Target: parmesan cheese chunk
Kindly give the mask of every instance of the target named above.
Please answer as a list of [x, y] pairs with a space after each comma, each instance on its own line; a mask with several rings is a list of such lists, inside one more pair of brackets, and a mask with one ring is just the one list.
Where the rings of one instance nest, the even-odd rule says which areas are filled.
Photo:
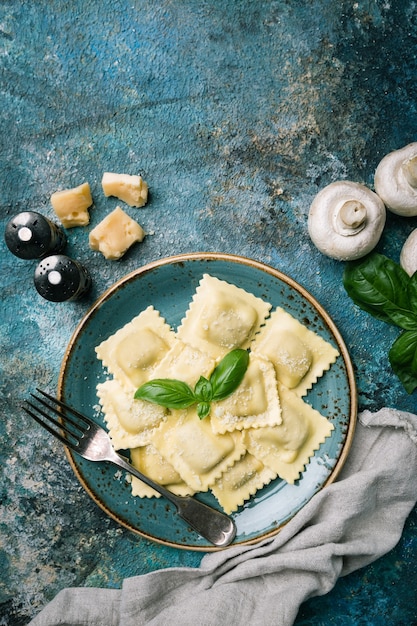
[[77, 187], [56, 192], [52, 194], [50, 199], [54, 211], [64, 227], [69, 228], [76, 226], [84, 226], [89, 224], [90, 217], [88, 209], [93, 203], [89, 184], [86, 182]]
[[141, 207], [146, 204], [148, 196], [148, 186], [139, 175], [134, 175], [120, 174], [105, 172], [102, 178], [102, 185], [103, 191], [106, 197], [110, 196], [114, 196], [121, 200], [130, 206], [135, 207]]
[[136, 242], [141, 242], [145, 236], [145, 232], [140, 225], [123, 211], [120, 207], [116, 207], [116, 209], [108, 215], [90, 232], [89, 239], [90, 247], [94, 250], [100, 251], [106, 259], [115, 260], [120, 259], [131, 246]]

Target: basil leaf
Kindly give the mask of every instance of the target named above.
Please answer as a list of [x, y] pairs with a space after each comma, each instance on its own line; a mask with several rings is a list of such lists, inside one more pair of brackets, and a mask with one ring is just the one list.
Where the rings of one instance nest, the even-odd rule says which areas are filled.
[[410, 278], [400, 265], [394, 262], [383, 255], [374, 253], [363, 259], [349, 263], [345, 269], [343, 279], [344, 286], [351, 299], [363, 310], [380, 320], [400, 327], [407, 330], [417, 330], [417, 312], [413, 311], [411, 303], [411, 295], [409, 291]]
[[389, 360], [393, 370], [400, 380], [408, 393], [411, 394], [417, 387], [417, 331], [404, 331], [396, 340], [389, 351]]
[[417, 313], [417, 272], [416, 272], [410, 277], [408, 287], [408, 293], [410, 305], [413, 311]]
[[242, 380], [249, 363], [249, 355], [246, 350], [236, 349], [226, 355], [213, 371], [209, 379], [201, 375], [193, 390], [189, 385], [176, 379], [155, 379], [144, 384], [134, 393], [134, 398], [148, 401], [172, 409], [185, 409], [197, 403], [197, 414], [201, 420], [210, 413], [210, 402], [215, 399], [220, 400], [228, 396], [235, 390]]
[[212, 386], [213, 393], [212, 400], [217, 401], [221, 400], [232, 394], [242, 381], [247, 369], [249, 362], [249, 355], [247, 351], [242, 349], [234, 349], [223, 358], [213, 371], [209, 379]]
[[134, 398], [144, 400], [172, 409], [184, 409], [189, 407], [196, 402], [195, 396], [189, 385], [181, 381], [173, 379], [154, 379], [142, 385], [135, 393]]
[[201, 375], [195, 386], [194, 390], [194, 394], [197, 400], [203, 402], [211, 402], [213, 395], [213, 391], [211, 382]]
[[210, 412], [210, 408], [211, 408], [210, 402], [199, 402], [197, 406], [197, 414], [200, 419], [201, 420], [208, 416]]
[[412, 311], [397, 309], [395, 307], [387, 306], [385, 308], [385, 312], [391, 319], [391, 323], [405, 330], [417, 330], [417, 315], [412, 312]]

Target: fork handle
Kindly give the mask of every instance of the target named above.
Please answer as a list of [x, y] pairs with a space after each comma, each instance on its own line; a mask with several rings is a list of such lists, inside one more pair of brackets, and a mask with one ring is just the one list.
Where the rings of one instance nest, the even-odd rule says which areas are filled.
[[214, 545], [218, 547], [226, 547], [232, 542], [236, 534], [236, 527], [234, 521], [225, 514], [190, 496], [178, 496], [159, 484], [155, 482], [139, 471], [114, 450], [114, 456], [108, 459], [112, 463], [125, 470], [155, 490], [172, 503], [176, 508], [178, 515], [185, 521], [198, 533]]
[[192, 527], [196, 531], [213, 544], [219, 547], [226, 547], [232, 542], [236, 534], [236, 527], [234, 521], [223, 513], [209, 506], [190, 496], [182, 497], [178, 495], [176, 503], [178, 515]]

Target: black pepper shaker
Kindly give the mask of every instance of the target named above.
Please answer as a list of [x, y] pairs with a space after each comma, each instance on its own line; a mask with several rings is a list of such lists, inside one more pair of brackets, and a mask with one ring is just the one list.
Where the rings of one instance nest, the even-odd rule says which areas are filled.
[[66, 235], [57, 225], [39, 213], [31, 211], [20, 212], [7, 223], [5, 230], [5, 242], [10, 251], [16, 256], [23, 259], [32, 259], [41, 258], [49, 254], [56, 254], [62, 252], [66, 243]]
[[64, 255], [59, 254], [45, 257], [40, 261], [35, 271], [34, 280], [35, 287], [40, 295], [47, 300], [55, 302], [61, 302], [75, 300], [79, 299], [88, 292], [91, 286], [91, 279], [89, 274], [85, 268], [78, 262]]

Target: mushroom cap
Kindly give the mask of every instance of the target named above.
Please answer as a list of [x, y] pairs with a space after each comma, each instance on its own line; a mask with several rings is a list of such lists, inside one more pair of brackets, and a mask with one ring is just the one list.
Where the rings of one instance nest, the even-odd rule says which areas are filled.
[[387, 154], [378, 165], [375, 172], [374, 181], [375, 190], [390, 211], [398, 215], [405, 216], [412, 216], [417, 215], [417, 142], [413, 142], [400, 149]]
[[405, 271], [411, 276], [417, 271], [417, 229], [414, 229], [410, 234], [406, 240], [401, 251], [400, 256], [400, 264]]
[[347, 181], [338, 181], [328, 185], [317, 194], [310, 207], [308, 219], [308, 231], [313, 242], [319, 250], [329, 257], [339, 260], [354, 260], [362, 257], [369, 253], [377, 244], [381, 236], [386, 221], [386, 210], [381, 198], [367, 187], [358, 183]]

